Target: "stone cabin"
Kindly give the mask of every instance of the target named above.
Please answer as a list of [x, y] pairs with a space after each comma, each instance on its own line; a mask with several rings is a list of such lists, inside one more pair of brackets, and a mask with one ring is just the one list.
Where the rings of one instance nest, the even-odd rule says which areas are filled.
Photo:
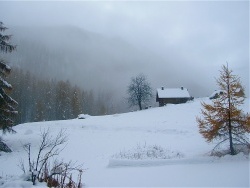
[[177, 88], [166, 88], [162, 87], [157, 89], [156, 98], [156, 102], [159, 102], [159, 106], [163, 106], [167, 104], [176, 104], [185, 103], [189, 100], [191, 99], [190, 95], [187, 89], [183, 87]]

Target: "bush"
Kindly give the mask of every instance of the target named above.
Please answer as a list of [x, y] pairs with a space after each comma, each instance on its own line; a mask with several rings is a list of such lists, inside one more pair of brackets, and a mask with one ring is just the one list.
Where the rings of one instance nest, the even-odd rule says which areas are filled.
[[169, 150], [157, 145], [150, 145], [144, 144], [142, 147], [139, 143], [137, 146], [137, 147], [131, 150], [126, 151], [122, 151], [112, 156], [112, 158], [119, 159], [129, 159], [134, 160], [153, 159], [165, 159], [178, 158], [182, 158], [184, 155], [182, 153], [174, 151]]
[[[54, 139], [49, 133], [49, 128], [41, 133], [41, 140], [37, 155], [35, 159], [31, 159], [31, 144], [29, 143], [23, 146], [28, 155], [28, 170], [26, 169], [23, 161], [21, 161], [19, 166], [22, 170], [24, 172], [26, 181], [32, 181], [34, 186], [37, 180], [40, 182], [46, 182], [48, 187], [72, 187], [70, 188], [78, 187], [78, 188], [82, 187], [81, 178], [83, 172], [82, 165], [76, 165], [75, 163], [69, 162], [58, 161], [55, 157], [59, 155], [62, 150], [60, 146], [64, 144], [67, 140], [67, 135], [66, 137], [65, 131], [61, 130]], [[72, 172], [74, 171], [78, 172], [78, 180], [73, 182], [72, 178]], [[56, 159], [52, 162], [51, 159]]]

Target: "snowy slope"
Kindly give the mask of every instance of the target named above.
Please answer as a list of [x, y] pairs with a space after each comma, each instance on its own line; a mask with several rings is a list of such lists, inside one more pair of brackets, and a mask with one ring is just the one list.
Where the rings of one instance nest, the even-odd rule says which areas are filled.
[[[249, 157], [242, 154], [233, 157], [227, 156], [219, 158], [207, 156], [216, 143], [207, 144], [198, 131], [196, 116], [200, 116], [201, 101], [209, 102], [209, 99], [204, 99], [195, 99], [195, 101], [184, 104], [170, 105], [163, 107], [147, 109], [142, 111], [104, 116], [91, 116], [85, 119], [76, 119], [70, 120], [32, 123], [22, 124], [15, 127], [17, 134], [3, 136], [4, 140], [12, 147], [13, 153], [1, 153], [0, 160], [0, 176], [5, 177], [10, 175], [19, 176], [22, 172], [18, 166], [20, 158], [27, 161], [27, 156], [22, 147], [23, 144], [31, 142], [34, 152], [39, 142], [39, 135], [42, 130], [49, 127], [51, 134], [56, 134], [62, 129], [66, 129], [68, 136], [68, 140], [66, 148], [62, 151], [61, 156], [65, 161], [73, 160], [83, 165], [85, 171], [83, 175], [83, 182], [88, 187], [136, 187], [140, 186], [159, 187], [174, 187], [178, 186], [189, 187], [198, 187], [202, 186], [209, 187], [249, 187]], [[121, 153], [123, 154], [136, 151], [136, 148], [142, 148], [145, 146], [154, 146], [165, 148], [170, 156], [173, 151], [171, 159], [146, 158], [134, 159], [114, 158]], [[243, 107], [244, 111], [249, 111], [249, 98]], [[15, 186], [9, 182], [1, 186]], [[180, 153], [182, 157], [175, 157], [175, 153]], [[17, 182], [13, 181], [17, 187], [21, 185]]]

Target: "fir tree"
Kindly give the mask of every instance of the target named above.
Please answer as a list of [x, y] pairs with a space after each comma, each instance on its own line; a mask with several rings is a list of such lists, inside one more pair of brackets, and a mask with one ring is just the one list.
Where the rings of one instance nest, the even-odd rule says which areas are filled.
[[244, 89], [241, 84], [239, 76], [233, 74], [231, 69], [230, 71], [227, 66], [223, 65], [222, 69], [220, 72], [220, 76], [217, 80], [217, 84], [222, 92], [217, 98], [212, 100], [212, 104], [202, 103], [203, 108], [201, 111], [203, 118], [197, 118], [198, 125], [199, 127], [199, 131], [208, 142], [210, 142], [216, 139], [221, 140], [217, 145], [227, 141], [229, 142], [230, 154], [232, 155], [236, 154], [235, 148], [235, 144], [245, 144], [249, 146], [249, 142], [246, 135], [250, 133], [250, 117], [247, 113], [246, 116], [239, 107], [243, 104], [245, 98]]
[[60, 81], [57, 83], [56, 94], [56, 111], [57, 115], [56, 118], [62, 120], [72, 118], [71, 102], [70, 93], [71, 89], [71, 85], [70, 85], [69, 81], [63, 82], [65, 81]]
[[37, 104], [36, 102], [36, 112], [35, 121], [44, 121], [45, 119], [45, 107], [41, 100], [38, 100]]
[[82, 113], [81, 101], [80, 100], [81, 96], [81, 92], [80, 87], [79, 89], [76, 85], [73, 89], [73, 95], [71, 100], [72, 116], [74, 118], [78, 116], [78, 115]]
[[[12, 120], [12, 116], [16, 114], [17, 114], [13, 106], [17, 104], [17, 102], [9, 96], [9, 94], [12, 89], [12, 85], [9, 84], [5, 79], [10, 73], [11, 72], [11, 68], [6, 64], [5, 60], [1, 59], [1, 56], [0, 59], [0, 128], [4, 133], [7, 132], [15, 132], [12, 128], [14, 121]], [[16, 47], [10, 44], [9, 41], [11, 39], [11, 35], [4, 35], [3, 32], [8, 28], [4, 27], [4, 26], [2, 22], [0, 22], [0, 52], [5, 53], [12, 52]], [[0, 137], [0, 151], [11, 152], [11, 151], [5, 143], [4, 144]]]
[[[10, 74], [11, 70], [11, 69], [6, 63], [3, 59], [0, 59], [0, 127], [4, 132], [9, 131], [13, 131], [12, 127], [13, 125], [13, 121], [11, 117], [17, 113], [14, 108], [15, 107], [12, 106], [17, 104], [17, 102], [9, 96], [9, 94], [12, 89], [12, 85], [11, 85], [5, 80], [6, 76]], [[4, 27], [4, 26], [2, 22], [0, 22], [0, 51], [4, 53], [11, 52], [16, 48], [16, 47], [10, 44], [9, 41], [11, 37], [11, 35], [4, 35], [3, 32], [8, 28]]]

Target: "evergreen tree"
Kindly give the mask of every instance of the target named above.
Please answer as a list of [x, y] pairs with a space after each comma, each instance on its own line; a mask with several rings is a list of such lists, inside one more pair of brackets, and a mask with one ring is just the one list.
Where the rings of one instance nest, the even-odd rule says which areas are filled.
[[45, 105], [45, 120], [56, 120], [56, 108], [55, 110], [56, 104], [55, 97], [56, 93], [55, 92], [56, 88], [56, 84], [54, 80], [50, 80], [52, 81], [44, 81], [44, 92], [45, 92], [43, 97], [42, 100]]
[[[12, 90], [12, 85], [11, 85], [6, 81], [5, 80], [6, 76], [10, 74], [11, 70], [12, 69], [8, 66], [4, 60], [0, 58], [0, 127], [3, 131], [4, 132], [8, 131], [9, 132], [13, 131], [12, 127], [14, 122], [13, 123], [12, 116], [16, 114], [17, 114], [13, 106], [17, 104], [17, 102], [9, 96], [10, 91]], [[11, 35], [4, 35], [3, 32], [8, 28], [4, 27], [4, 26], [2, 22], [0, 22], [0, 51], [4, 53], [11, 52], [16, 49], [16, 47], [10, 44], [9, 41], [11, 39]]]
[[18, 107], [17, 105], [16, 109], [18, 112], [18, 113], [14, 118], [15, 125], [16, 124], [22, 123], [21, 119], [22, 115], [22, 104], [21, 97], [23, 92], [23, 88], [21, 87], [21, 83], [23, 83], [23, 73], [21, 69], [18, 69], [13, 67], [11, 70], [11, 74], [7, 77], [7, 81], [12, 84], [13, 88], [15, 88], [15, 92], [13, 92], [10, 94], [12, 98], [14, 98], [17, 102], [18, 100]]
[[220, 141], [218, 145], [225, 142], [225, 141], [229, 141], [230, 153], [232, 155], [236, 154], [235, 147], [234, 149], [235, 144], [245, 144], [249, 146], [249, 142], [246, 135], [250, 133], [250, 117], [248, 114], [244, 115], [242, 111], [239, 107], [243, 104], [245, 98], [244, 89], [241, 84], [239, 76], [233, 74], [231, 69], [230, 71], [227, 66], [223, 65], [222, 69], [220, 72], [220, 76], [217, 80], [217, 83], [220, 89], [222, 94], [216, 98], [212, 100], [212, 104], [202, 103], [203, 108], [201, 111], [203, 118], [197, 118], [198, 125], [199, 127], [199, 131], [208, 142], [210, 142], [218, 138]]
[[35, 121], [44, 121], [45, 119], [45, 109], [44, 105], [41, 101], [40, 99], [36, 104], [36, 110]]
[[63, 81], [59, 81], [57, 85], [56, 94], [56, 114], [57, 112], [56, 118], [61, 120], [66, 119], [72, 118], [71, 100], [70, 95], [71, 86], [69, 82], [70, 81], [65, 82]]
[[81, 92], [80, 87], [79, 89], [76, 85], [73, 89], [73, 94], [71, 102], [72, 108], [72, 115], [74, 118], [78, 116], [78, 115], [82, 113], [81, 100], [80, 102], [81, 96]]
[[24, 122], [29, 122], [32, 118], [33, 120], [34, 107], [35, 103], [34, 99], [35, 95], [34, 92], [35, 92], [34, 88], [35, 84], [35, 79], [33, 75], [28, 71], [27, 71], [24, 78], [24, 83], [22, 83], [23, 93], [21, 94], [23, 94], [22, 98], [23, 98], [24, 105], [21, 106], [23, 107], [22, 111], [24, 119]]
[[82, 100], [84, 104], [84, 107], [83, 112], [87, 114], [94, 115], [98, 115], [94, 112], [96, 112], [95, 109], [95, 101], [94, 94], [92, 90], [91, 89], [88, 93], [88, 91], [82, 92]]

